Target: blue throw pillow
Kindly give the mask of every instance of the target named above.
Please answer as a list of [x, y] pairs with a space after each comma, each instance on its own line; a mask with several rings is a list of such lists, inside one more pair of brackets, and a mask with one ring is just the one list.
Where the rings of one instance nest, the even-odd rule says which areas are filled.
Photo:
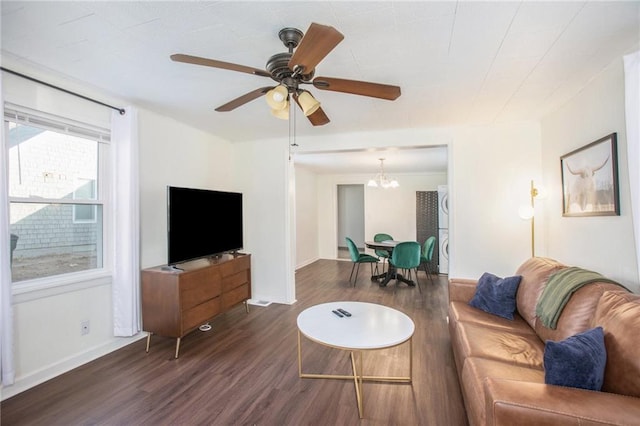
[[559, 342], [547, 340], [544, 353], [545, 383], [550, 384], [598, 391], [602, 388], [607, 357], [602, 327], [597, 327], [567, 338]]
[[489, 273], [485, 272], [480, 278], [477, 284], [476, 291], [469, 305], [495, 315], [511, 320], [513, 320], [513, 315], [516, 309], [516, 293], [522, 277], [516, 276], [501, 278]]

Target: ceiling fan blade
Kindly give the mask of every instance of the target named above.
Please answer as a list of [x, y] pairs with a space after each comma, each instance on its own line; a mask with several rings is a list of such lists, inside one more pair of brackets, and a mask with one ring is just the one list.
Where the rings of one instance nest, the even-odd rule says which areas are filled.
[[289, 69], [295, 71], [296, 66], [302, 67], [302, 74], [307, 74], [314, 70], [318, 63], [322, 61], [327, 54], [344, 39], [343, 35], [333, 27], [312, 23], [300, 42], [292, 56], [288, 64]]
[[182, 54], [174, 54], [169, 57], [174, 61], [205, 66], [229, 70], [267, 77], [272, 77], [266, 71], [251, 67], [216, 60]]
[[320, 106], [315, 112], [308, 116], [307, 117], [313, 126], [321, 126], [329, 123], [331, 121], [328, 117], [324, 112]]
[[326, 77], [316, 77], [313, 82], [314, 87], [322, 90], [326, 90], [366, 96], [389, 100], [395, 100], [400, 96], [401, 92], [400, 87], [396, 86], [368, 82]]
[[274, 87], [271, 86], [269, 87], [264, 87], [254, 90], [239, 97], [215, 109], [216, 111], [221, 112], [226, 112], [231, 111], [253, 100], [262, 96]]
[[[320, 106], [318, 109], [307, 117], [313, 126], [319, 126], [324, 125], [329, 123], [330, 121], [328, 117], [324, 112]], [[298, 95], [293, 93], [293, 97], [297, 104], [302, 111], [302, 107], [299, 102]]]

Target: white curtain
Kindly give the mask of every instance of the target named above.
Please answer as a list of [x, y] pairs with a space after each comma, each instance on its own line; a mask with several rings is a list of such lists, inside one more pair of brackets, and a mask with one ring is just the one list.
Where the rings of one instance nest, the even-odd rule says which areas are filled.
[[627, 136], [628, 166], [630, 183], [631, 201], [631, 206], [636, 247], [637, 266], [640, 270], [640, 51], [624, 56], [625, 87], [626, 132]]
[[10, 255], [10, 238], [8, 188], [8, 173], [7, 144], [4, 126], [4, 102], [2, 96], [2, 76], [0, 72], [0, 110], [3, 126], [0, 131], [0, 233], [2, 237], [0, 245], [0, 318], [0, 365], [3, 386], [14, 384], [15, 374], [13, 352], [13, 318]]
[[138, 138], [137, 109], [128, 106], [122, 116], [117, 110], [112, 113], [111, 125], [112, 169], [112, 187], [113, 213], [114, 269], [112, 289], [113, 304], [114, 336], [133, 336], [141, 330], [140, 300], [140, 260], [139, 246], [140, 234], [139, 219]]

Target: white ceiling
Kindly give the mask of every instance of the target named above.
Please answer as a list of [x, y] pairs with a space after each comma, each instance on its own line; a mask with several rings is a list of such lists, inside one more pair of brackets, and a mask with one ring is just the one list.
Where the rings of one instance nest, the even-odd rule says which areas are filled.
[[[237, 72], [174, 62], [169, 59], [170, 54], [184, 53], [263, 69], [270, 55], [286, 51], [277, 34], [282, 27], [296, 27], [305, 31], [312, 22], [334, 26], [346, 37], [316, 68], [316, 76], [336, 77], [398, 85], [403, 93], [395, 102], [311, 89], [332, 122], [317, 128], [301, 118], [296, 129], [298, 135], [326, 135], [369, 130], [479, 124], [538, 119], [568, 101], [612, 61], [640, 46], [640, 1], [613, 2], [575, 1], [536, 2], [422, 1], [333, 1], [246, 2], [236, 1], [109, 1], [42, 2], [1, 0], [2, 56], [41, 67], [96, 87], [126, 101], [164, 113], [233, 142], [274, 137], [287, 137], [288, 123], [272, 117], [266, 103], [259, 98], [231, 112], [215, 112], [214, 108], [256, 88], [273, 84], [271, 79]], [[441, 147], [438, 154], [423, 150], [405, 156], [414, 159], [419, 152], [429, 152], [431, 159], [444, 151]]]

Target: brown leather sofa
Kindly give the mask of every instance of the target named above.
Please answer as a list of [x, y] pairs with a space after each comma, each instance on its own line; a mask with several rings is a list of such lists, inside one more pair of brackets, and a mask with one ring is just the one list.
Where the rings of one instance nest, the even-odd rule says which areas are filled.
[[[458, 375], [470, 425], [600, 425], [605, 424], [628, 425], [640, 425], [640, 297], [613, 283], [596, 282], [586, 285], [575, 291], [564, 308], [555, 329], [546, 328], [536, 315], [536, 305], [550, 275], [568, 267], [552, 259], [535, 257], [522, 264], [514, 275], [522, 275], [516, 296], [516, 311], [513, 321], [476, 309], [468, 304], [475, 294], [477, 280], [451, 278], [449, 282], [449, 328]], [[603, 326], [607, 359], [602, 391], [595, 391], [545, 384], [544, 357], [546, 340], [559, 341], [597, 326]]]

